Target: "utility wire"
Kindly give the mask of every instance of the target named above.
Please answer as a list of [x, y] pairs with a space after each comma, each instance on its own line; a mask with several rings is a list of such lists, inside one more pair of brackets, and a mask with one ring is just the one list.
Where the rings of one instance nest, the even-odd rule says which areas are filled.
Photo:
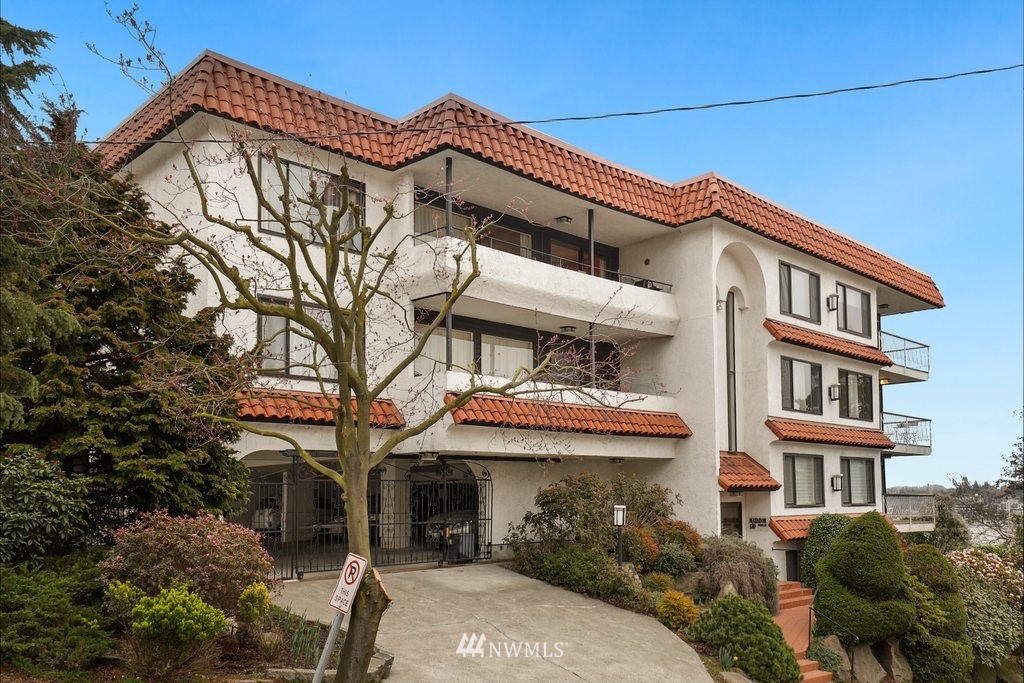
[[[358, 130], [333, 133], [320, 133], [308, 130], [309, 137], [323, 140], [355, 136], [390, 135], [410, 133], [435, 132], [460, 129], [472, 129], [491, 128], [512, 125], [532, 125], [565, 122], [591, 121], [618, 118], [648, 116], [669, 113], [698, 111], [831, 96], [840, 94], [885, 89], [920, 83], [930, 83], [1015, 70], [1024, 68], [1024, 63], [937, 76], [912, 78], [885, 83], [833, 89], [821, 91], [697, 105], [670, 107], [647, 110], [619, 112], [576, 116], [568, 116], [483, 123], [468, 123], [421, 127], [397, 128], [386, 130]], [[181, 144], [181, 140], [127, 140], [101, 139], [101, 140], [80, 141], [89, 144], [120, 144], [125, 145], [162, 143]], [[293, 140], [295, 136], [259, 138], [263, 141], [282, 141]], [[189, 142], [224, 142], [218, 139], [194, 139]]]

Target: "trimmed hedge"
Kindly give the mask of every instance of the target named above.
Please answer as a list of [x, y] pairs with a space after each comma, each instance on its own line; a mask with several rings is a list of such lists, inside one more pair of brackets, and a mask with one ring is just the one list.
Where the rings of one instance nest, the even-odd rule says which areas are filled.
[[888, 601], [897, 598], [901, 591], [905, 566], [896, 533], [887, 520], [875, 510], [857, 517], [845, 528], [815, 568], [815, 572], [820, 576], [822, 565], [848, 589], [859, 596], [872, 600]]
[[971, 644], [964, 640], [952, 640], [920, 633], [902, 639], [903, 650], [911, 666], [915, 680], [926, 681], [930, 683], [961, 683], [973, 670], [974, 660]]
[[819, 635], [836, 634], [845, 645], [851, 645], [853, 640], [844, 628], [838, 628], [839, 623], [855, 635], [860, 643], [871, 643], [901, 635], [909, 629], [915, 621], [916, 613], [913, 603], [906, 599], [877, 600], [864, 597], [849, 590], [827, 569], [823, 560], [818, 566], [818, 595], [815, 601], [815, 610], [820, 616], [815, 623], [815, 633]]
[[905, 554], [908, 571], [925, 585], [933, 593], [932, 602], [942, 613], [944, 623], [929, 630], [932, 635], [947, 639], [960, 640], [966, 634], [967, 614], [963, 599], [960, 594], [960, 583], [955, 567], [935, 546], [921, 544], [911, 546]]
[[692, 637], [716, 650], [724, 648], [740, 658], [735, 664], [755, 680], [782, 683], [798, 683], [802, 677], [793, 649], [786, 644], [781, 630], [774, 622], [771, 615], [765, 607], [739, 596], [732, 595], [716, 600], [708, 611], [700, 615], [690, 630]]
[[803, 554], [803, 584], [816, 589], [817, 585], [815, 566], [820, 559], [824, 557], [841, 532], [853, 521], [851, 517], [836, 513], [824, 513], [814, 518], [810, 524], [808, 538], [805, 544]]

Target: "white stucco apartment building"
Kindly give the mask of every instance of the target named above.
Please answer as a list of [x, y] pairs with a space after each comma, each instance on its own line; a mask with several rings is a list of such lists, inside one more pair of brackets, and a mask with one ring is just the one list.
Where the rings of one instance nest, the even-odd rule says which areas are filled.
[[[395, 200], [398, 215], [381, 239], [403, 246], [393, 289], [396, 310], [382, 311], [376, 357], [382, 371], [413, 343], [416, 313], [430, 312], [450, 285], [461, 227], [472, 220], [495, 220], [477, 251], [482, 275], [455, 307], [452, 321], [372, 411], [375, 434], [412, 419], [468, 384], [471, 372], [500, 377], [536, 363], [552, 340], [573, 340], [583, 364], [599, 369], [603, 386], [595, 392], [545, 391], [513, 399], [479, 396], [385, 462], [371, 480], [370, 504], [379, 564], [498, 557], [507, 525], [519, 521], [539, 488], [572, 472], [628, 473], [661, 483], [682, 496], [677, 514], [705, 533], [737, 533], [765, 548], [792, 579], [811, 517], [826, 511], [854, 514], [885, 508], [884, 471], [886, 457], [930, 453], [929, 421], [883, 413], [883, 395], [895, 383], [926, 380], [929, 348], [885, 332], [894, 316], [943, 306], [942, 296], [928, 275], [712, 173], [671, 184], [603, 160], [450, 94], [399, 120], [377, 114], [207, 51], [113, 131], [99, 148], [109, 165], [132, 174], [157, 202], [154, 207], [217, 239], [217, 229], [203, 223], [175, 140], [188, 140], [224, 217], [253, 225], [267, 242], [282, 241], [226, 153], [234, 136], [275, 139], [290, 177], [305, 183], [313, 172], [328, 180], [346, 165], [370, 226], [383, 219], [383, 201]], [[300, 465], [280, 441], [247, 435], [235, 447], [252, 471], [254, 493], [244, 520], [265, 534], [285, 575], [333, 567], [345, 537], [335, 488]], [[265, 388], [241, 400], [241, 416], [283, 429], [329, 461], [334, 445], [329, 413], [289, 399], [317, 389], [306, 377], [281, 378], [273, 364], [308, 351], [281, 333], [266, 364]], [[224, 323], [245, 348], [280, 331], [280, 322], [233, 314]], [[889, 515], [904, 528], [927, 517], [929, 500], [890, 499]], [[216, 293], [207, 279], [192, 307], [217, 304]], [[436, 538], [445, 525], [457, 531], [457, 542], [447, 549]], [[241, 247], [228, 257], [249, 268], [255, 256]]]

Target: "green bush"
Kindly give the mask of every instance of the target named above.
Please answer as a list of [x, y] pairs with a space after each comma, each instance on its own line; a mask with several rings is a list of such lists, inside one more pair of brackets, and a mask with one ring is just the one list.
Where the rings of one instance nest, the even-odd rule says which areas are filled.
[[1001, 665], [1024, 641], [1024, 628], [1020, 616], [994, 587], [983, 582], [971, 579], [970, 575], [964, 575], [961, 582], [961, 591], [967, 614], [966, 634], [973, 648], [977, 662], [995, 668]]
[[665, 542], [660, 547], [659, 554], [651, 567], [653, 571], [665, 573], [673, 577], [678, 577], [696, 570], [696, 563], [692, 554], [687, 550], [674, 542]]
[[662, 545], [670, 543], [678, 545], [688, 552], [695, 558], [700, 557], [703, 545], [699, 532], [687, 522], [679, 520], [663, 520], [656, 528], [656, 540]]
[[933, 546], [921, 544], [910, 546], [905, 554], [907, 570], [932, 592], [931, 602], [942, 614], [942, 623], [927, 629], [932, 635], [953, 640], [961, 640], [966, 632], [967, 615], [963, 599], [960, 595], [960, 584], [955, 567]]
[[637, 571], [642, 573], [651, 570], [660, 550], [651, 531], [645, 528], [627, 527], [623, 529], [623, 554], [624, 560], [633, 564]]
[[243, 590], [254, 582], [263, 580], [270, 572], [272, 566], [270, 557], [262, 546], [258, 534], [239, 525], [221, 521], [212, 515], [193, 517], [175, 517], [160, 512], [143, 514], [139, 521], [115, 532], [114, 544], [102, 565], [104, 582], [128, 581], [151, 596], [178, 583], [186, 584], [206, 602], [232, 614]]
[[129, 582], [114, 581], [106, 586], [104, 593], [103, 605], [106, 611], [114, 617], [122, 629], [126, 630], [130, 627], [132, 610], [145, 595], [143, 591]]
[[967, 525], [954, 508], [951, 497], [943, 495], [937, 495], [935, 499], [936, 517], [934, 530], [930, 532], [912, 532], [903, 534], [903, 539], [910, 544], [927, 544], [935, 546], [945, 553], [970, 546], [970, 537]]
[[246, 636], [252, 637], [261, 630], [266, 621], [270, 607], [270, 597], [269, 590], [265, 582], [258, 581], [251, 584], [243, 590], [238, 600], [236, 612], [241, 631]]
[[623, 606], [634, 608], [643, 607], [641, 586], [618, 569], [615, 560], [603, 552], [574, 545], [569, 545], [556, 550], [546, 557], [541, 564], [538, 578], [572, 591], [610, 601]]
[[663, 593], [673, 588], [674, 584], [673, 577], [669, 574], [657, 572], [653, 572], [644, 577], [643, 582], [644, 589], [653, 593]]
[[852, 518], [846, 515], [834, 513], [825, 513], [813, 518], [809, 528], [808, 537], [803, 550], [802, 578], [805, 585], [812, 588], [817, 588], [815, 569], [816, 564], [828, 551], [839, 534], [852, 522]]
[[818, 565], [817, 577], [818, 583], [818, 593], [815, 603], [815, 610], [820, 616], [815, 622], [815, 633], [819, 635], [836, 634], [843, 643], [849, 646], [853, 641], [851, 633], [862, 643], [871, 643], [902, 635], [913, 625], [916, 615], [914, 605], [909, 599], [899, 598], [888, 600], [871, 599], [850, 591], [835, 578], [822, 559]]
[[702, 556], [702, 566], [709, 576], [715, 592], [719, 591], [727, 582], [731, 582], [739, 595], [763, 605], [773, 612], [777, 606], [777, 582], [778, 572], [775, 563], [763, 553], [760, 548], [737, 537], [736, 536], [707, 537], [704, 541]]
[[802, 678], [794, 651], [786, 644], [781, 630], [774, 622], [771, 615], [765, 607], [739, 596], [726, 596], [715, 601], [709, 610], [699, 616], [689, 632], [694, 638], [716, 650], [726, 649], [740, 658], [736, 664], [755, 680], [783, 683], [797, 683]]
[[65, 671], [87, 669], [113, 646], [114, 641], [107, 629], [108, 624], [100, 608], [101, 590], [96, 558], [87, 554], [60, 560], [60, 564], [51, 564], [39, 569], [0, 567], [0, 664], [28, 673], [39, 674], [49, 671]]
[[876, 511], [871, 511], [856, 518], [840, 533], [824, 557], [815, 567], [815, 573], [820, 577], [823, 564], [840, 583], [855, 594], [871, 600], [892, 600], [898, 596], [902, 588], [905, 568], [896, 532], [885, 518]]
[[842, 673], [842, 660], [839, 654], [833, 650], [823, 646], [821, 638], [814, 638], [807, 649], [805, 657], [810, 660], [816, 661], [820, 670], [833, 673], [834, 680], [839, 680]]
[[692, 599], [683, 593], [675, 590], [666, 590], [657, 605], [657, 619], [668, 628], [674, 631], [691, 624], [697, 619], [698, 611]]
[[901, 639], [902, 649], [910, 664], [915, 680], [926, 681], [930, 683], [960, 683], [968, 677], [974, 666], [974, 659], [971, 644], [965, 640], [953, 640], [930, 635], [925, 632], [916, 632]]
[[129, 663], [136, 673], [149, 678], [163, 678], [200, 668], [212, 657], [211, 643], [228, 627], [224, 612], [206, 603], [196, 594], [181, 584], [161, 590], [155, 597], [143, 597], [131, 612], [132, 656]]
[[86, 489], [83, 480], [67, 478], [56, 463], [45, 460], [33, 449], [23, 448], [0, 454], [0, 563], [13, 565], [25, 562], [38, 562], [43, 556], [56, 552], [65, 552], [79, 545], [86, 531], [82, 521], [86, 515]]

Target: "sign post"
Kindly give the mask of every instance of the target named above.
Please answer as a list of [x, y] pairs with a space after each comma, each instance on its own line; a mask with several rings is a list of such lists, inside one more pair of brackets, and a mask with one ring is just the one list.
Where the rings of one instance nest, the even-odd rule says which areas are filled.
[[346, 558], [337, 586], [329, 602], [330, 606], [338, 611], [334, 618], [313, 678], [313, 683], [322, 683], [323, 678], [341, 628], [344, 617], [350, 610], [366, 570], [368, 563], [367, 559], [349, 552]]

